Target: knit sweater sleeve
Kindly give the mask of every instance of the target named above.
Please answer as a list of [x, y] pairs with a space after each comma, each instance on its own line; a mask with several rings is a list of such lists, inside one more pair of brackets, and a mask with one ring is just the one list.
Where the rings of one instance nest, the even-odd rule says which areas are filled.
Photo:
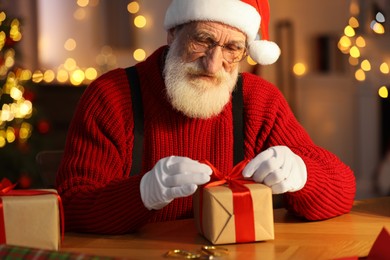
[[56, 184], [59, 193], [63, 200], [65, 215], [65, 226], [67, 231], [71, 231], [114, 234], [124, 233], [133, 231], [147, 221], [152, 213], [143, 206], [140, 196], [139, 187], [141, 176], [128, 176], [132, 162], [133, 126], [130, 91], [124, 69], [117, 69], [102, 76], [88, 86], [81, 99], [69, 129], [63, 159], [57, 174]]
[[307, 182], [303, 189], [285, 194], [286, 207], [295, 214], [303, 217], [309, 220], [319, 220], [329, 218], [349, 212], [352, 206], [355, 195], [356, 187], [355, 178], [351, 169], [346, 165], [336, 156], [327, 150], [315, 145], [307, 133], [294, 116], [288, 104], [279, 90], [270, 83], [257, 79], [247, 74], [244, 80], [251, 90], [250, 99], [252, 100], [245, 105], [248, 109], [249, 118], [254, 121], [247, 125], [252, 127], [247, 130], [249, 139], [253, 139], [254, 146], [252, 150], [253, 154], [248, 155], [253, 157], [269, 147], [277, 145], [285, 145], [302, 158], [307, 168]]

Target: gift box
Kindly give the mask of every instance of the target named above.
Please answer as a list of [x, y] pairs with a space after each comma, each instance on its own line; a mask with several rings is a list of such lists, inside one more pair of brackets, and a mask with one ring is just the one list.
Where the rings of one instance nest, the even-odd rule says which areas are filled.
[[38, 190], [14, 190], [3, 187], [0, 191], [0, 244], [3, 244], [53, 250], [58, 250], [61, 240], [61, 227], [63, 231], [63, 222], [61, 221], [62, 209], [61, 201], [56, 191], [52, 189]]
[[269, 187], [242, 179], [241, 172], [246, 163], [241, 163], [235, 167], [230, 175], [222, 175], [213, 167], [213, 176], [217, 176], [216, 179], [198, 190], [194, 195], [193, 199], [195, 223], [198, 231], [213, 244], [223, 244], [240, 243], [270, 240], [274, 240], [274, 227], [272, 197], [272, 192]]

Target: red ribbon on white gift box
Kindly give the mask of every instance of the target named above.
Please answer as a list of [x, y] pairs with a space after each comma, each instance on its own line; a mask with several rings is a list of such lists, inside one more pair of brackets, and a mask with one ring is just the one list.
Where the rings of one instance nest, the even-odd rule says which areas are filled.
[[2, 199], [1, 197], [6, 196], [28, 196], [47, 195], [51, 194], [56, 196], [58, 200], [60, 214], [61, 234], [61, 242], [64, 238], [64, 214], [62, 202], [61, 197], [56, 192], [47, 190], [14, 190], [17, 184], [12, 184], [7, 178], [3, 178], [0, 184], [0, 244], [6, 243], [5, 224], [4, 217], [4, 213]]

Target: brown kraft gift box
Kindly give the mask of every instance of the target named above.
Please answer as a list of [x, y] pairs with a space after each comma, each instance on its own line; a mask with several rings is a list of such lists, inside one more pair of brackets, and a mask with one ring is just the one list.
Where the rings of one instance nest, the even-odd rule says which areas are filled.
[[[236, 233], [241, 231], [236, 229], [235, 222], [235, 217], [233, 209], [233, 192], [231, 188], [225, 184], [225, 185], [202, 188], [197, 191], [194, 195], [194, 214], [197, 230], [207, 239], [213, 244], [224, 244], [246, 242], [252, 241], [237, 241], [236, 237]], [[273, 216], [272, 193], [270, 188], [262, 184], [252, 183], [254, 184], [244, 184], [250, 191], [253, 203], [253, 207], [255, 236], [253, 241], [274, 240], [274, 225]], [[203, 192], [202, 199], [199, 192]]]

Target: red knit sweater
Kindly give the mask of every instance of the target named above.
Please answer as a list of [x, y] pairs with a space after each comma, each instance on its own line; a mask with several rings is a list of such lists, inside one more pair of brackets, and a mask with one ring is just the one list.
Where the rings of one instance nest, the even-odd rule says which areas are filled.
[[[191, 119], [174, 110], [166, 98], [160, 62], [164, 47], [158, 50], [145, 61], [138, 64], [137, 69], [141, 82], [145, 122], [142, 172], [137, 176], [129, 176], [132, 162], [133, 131], [133, 121], [131, 95], [126, 75], [124, 69], [117, 69], [103, 75], [87, 88], [80, 101], [68, 133], [64, 157], [57, 175], [57, 188], [64, 202], [66, 229], [70, 231], [89, 232], [113, 234], [132, 232], [147, 222], [173, 220], [192, 216], [192, 197], [177, 199], [161, 210], [147, 210], [141, 201], [139, 186], [142, 175], [151, 169], [159, 159], [171, 155], [186, 156], [196, 160], [207, 159], [223, 172], [229, 172], [233, 166], [233, 149], [232, 106], [230, 102], [219, 115], [210, 119]], [[309, 220], [318, 220], [332, 217], [348, 212], [351, 208], [355, 193], [355, 179], [352, 171], [333, 154], [315, 145], [295, 118], [279, 90], [274, 86], [255, 75], [243, 73], [243, 87], [245, 118], [245, 157], [250, 159], [269, 147], [276, 145], [285, 145], [302, 158], [307, 166], [308, 178], [305, 187], [300, 191], [285, 194], [287, 206], [292, 212]]]

